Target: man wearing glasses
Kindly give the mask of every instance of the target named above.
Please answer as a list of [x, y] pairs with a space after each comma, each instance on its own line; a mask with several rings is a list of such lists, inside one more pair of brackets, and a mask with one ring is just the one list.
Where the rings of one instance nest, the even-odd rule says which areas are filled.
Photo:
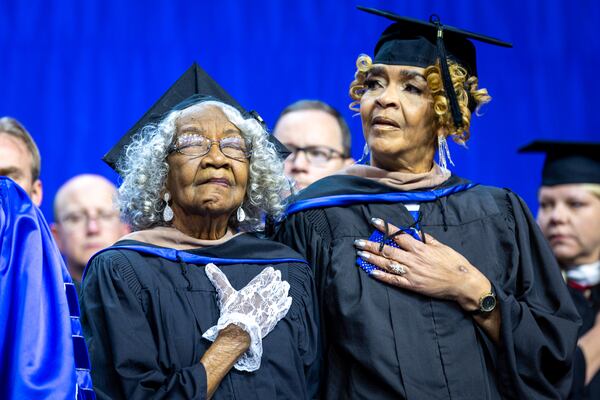
[[324, 177], [331, 175], [355, 161], [350, 157], [351, 135], [347, 124], [339, 112], [326, 103], [316, 100], [300, 100], [288, 106], [282, 111], [274, 129], [274, 135], [292, 152], [285, 162], [285, 174], [295, 182], [295, 189], [299, 190]]
[[54, 217], [55, 221], [51, 228], [58, 246], [66, 261], [68, 270], [79, 292], [83, 271], [90, 257], [101, 249], [108, 247], [129, 232], [129, 227], [120, 220], [119, 212], [114, 205], [114, 198], [116, 194], [116, 187], [105, 178], [98, 175], [84, 174], [73, 177], [60, 187], [54, 199]]

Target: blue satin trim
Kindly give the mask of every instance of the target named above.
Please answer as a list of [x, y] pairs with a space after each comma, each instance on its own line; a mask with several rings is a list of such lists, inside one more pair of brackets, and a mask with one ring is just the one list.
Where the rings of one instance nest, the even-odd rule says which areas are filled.
[[[89, 370], [89, 362], [79, 320], [79, 309], [72, 282], [43, 215], [18, 185], [6, 177], [0, 177], [0, 399], [69, 399], [86, 400], [95, 398]], [[77, 369], [78, 363], [85, 368]]]
[[[417, 221], [419, 217], [420, 213], [420, 211], [409, 211], [410, 215], [412, 216], [414, 221]], [[419, 229], [419, 227], [417, 224], [416, 228]]]
[[434, 201], [439, 198], [470, 189], [478, 185], [474, 183], [469, 183], [450, 187], [423, 192], [395, 192], [379, 194], [348, 194], [327, 196], [298, 201], [289, 205], [286, 211], [286, 215], [292, 214], [309, 209], [333, 207], [338, 206], [344, 206], [361, 203], [417, 203]]
[[77, 389], [76, 400], [95, 400], [95, 391], [94, 393], [91, 377], [91, 364], [81, 326], [80, 317], [80, 311], [74, 283], [65, 282], [65, 289], [71, 322], [71, 332], [75, 364], [75, 369], [77, 385]]
[[[205, 265], [209, 263], [213, 263], [217, 265], [248, 264], [257, 264], [259, 265], [285, 263], [302, 263], [307, 264], [306, 260], [294, 258], [278, 258], [266, 259], [244, 258], [224, 258], [210, 257], [193, 254], [188, 252], [174, 249], [150, 247], [141, 245], [116, 245], [102, 250], [96, 253], [92, 258], [99, 254], [109, 250], [131, 250], [139, 253], [152, 255], [176, 262], [183, 262], [193, 264]], [[85, 277], [87, 266], [83, 276]]]

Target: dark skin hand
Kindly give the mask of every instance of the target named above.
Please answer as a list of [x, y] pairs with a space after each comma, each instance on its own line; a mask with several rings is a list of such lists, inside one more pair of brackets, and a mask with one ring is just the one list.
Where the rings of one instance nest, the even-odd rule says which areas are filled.
[[207, 377], [207, 399], [211, 398], [222, 380], [233, 366], [239, 357], [247, 351], [250, 346], [250, 338], [248, 334], [238, 326], [232, 324], [221, 330], [213, 343], [201, 358], [201, 362], [205, 369]]
[[[479, 309], [479, 303], [481, 296], [491, 291], [491, 283], [485, 276], [464, 257], [453, 249], [440, 242], [430, 235], [425, 234], [425, 242], [418, 241], [409, 234], [399, 234], [393, 238], [400, 249], [385, 245], [380, 253], [380, 244], [366, 240], [355, 240], [355, 245], [359, 250], [359, 255], [385, 271], [374, 270], [371, 274], [375, 279], [400, 288], [413, 291], [434, 298], [455, 301], [468, 313]], [[494, 343], [499, 344], [500, 340], [500, 312], [498, 304], [492, 312], [473, 316], [474, 320], [486, 333]], [[385, 234], [385, 225], [381, 219], [373, 219], [373, 225]], [[396, 263], [405, 271], [401, 274], [395, 273], [391, 267]], [[398, 227], [388, 224], [389, 233], [398, 232]]]

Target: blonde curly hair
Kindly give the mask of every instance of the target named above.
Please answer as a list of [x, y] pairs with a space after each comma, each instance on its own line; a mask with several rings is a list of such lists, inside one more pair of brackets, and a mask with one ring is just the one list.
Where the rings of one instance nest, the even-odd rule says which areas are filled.
[[586, 183], [588, 184], [583, 184], [583, 188], [593, 195], [600, 199], [600, 184]]
[[[470, 136], [470, 126], [472, 111], [478, 112], [481, 106], [491, 101], [491, 97], [486, 89], [478, 89], [478, 78], [474, 76], [469, 76], [465, 68], [453, 61], [448, 61], [450, 74], [462, 116], [462, 127], [456, 127], [453, 121], [448, 99], [443, 84], [439, 61], [435, 64], [425, 68], [424, 75], [433, 99], [433, 109], [436, 116], [436, 127], [444, 128], [448, 136], [452, 136], [455, 143], [465, 144]], [[358, 112], [361, 98], [365, 91], [364, 83], [368, 73], [373, 64], [371, 57], [365, 54], [360, 54], [356, 61], [356, 70], [354, 78], [350, 85], [349, 94], [353, 101], [350, 105], [350, 109]]]

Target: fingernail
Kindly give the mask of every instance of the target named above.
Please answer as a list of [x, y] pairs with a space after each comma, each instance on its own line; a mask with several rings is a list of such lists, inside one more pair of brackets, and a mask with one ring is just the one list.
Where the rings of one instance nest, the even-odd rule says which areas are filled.
[[366, 243], [365, 240], [360, 239], [356, 239], [354, 242], [354, 246], [361, 249], [365, 247]]
[[360, 251], [357, 252], [357, 253], [359, 257], [360, 257], [366, 260], [370, 258], [370, 254], [366, 252]]
[[383, 225], [383, 220], [382, 220], [378, 218], [371, 218], [371, 223], [377, 226], [379, 226]]
[[373, 269], [370, 274], [370, 276], [377, 277], [381, 275], [381, 271], [377, 270], [378, 269]]

